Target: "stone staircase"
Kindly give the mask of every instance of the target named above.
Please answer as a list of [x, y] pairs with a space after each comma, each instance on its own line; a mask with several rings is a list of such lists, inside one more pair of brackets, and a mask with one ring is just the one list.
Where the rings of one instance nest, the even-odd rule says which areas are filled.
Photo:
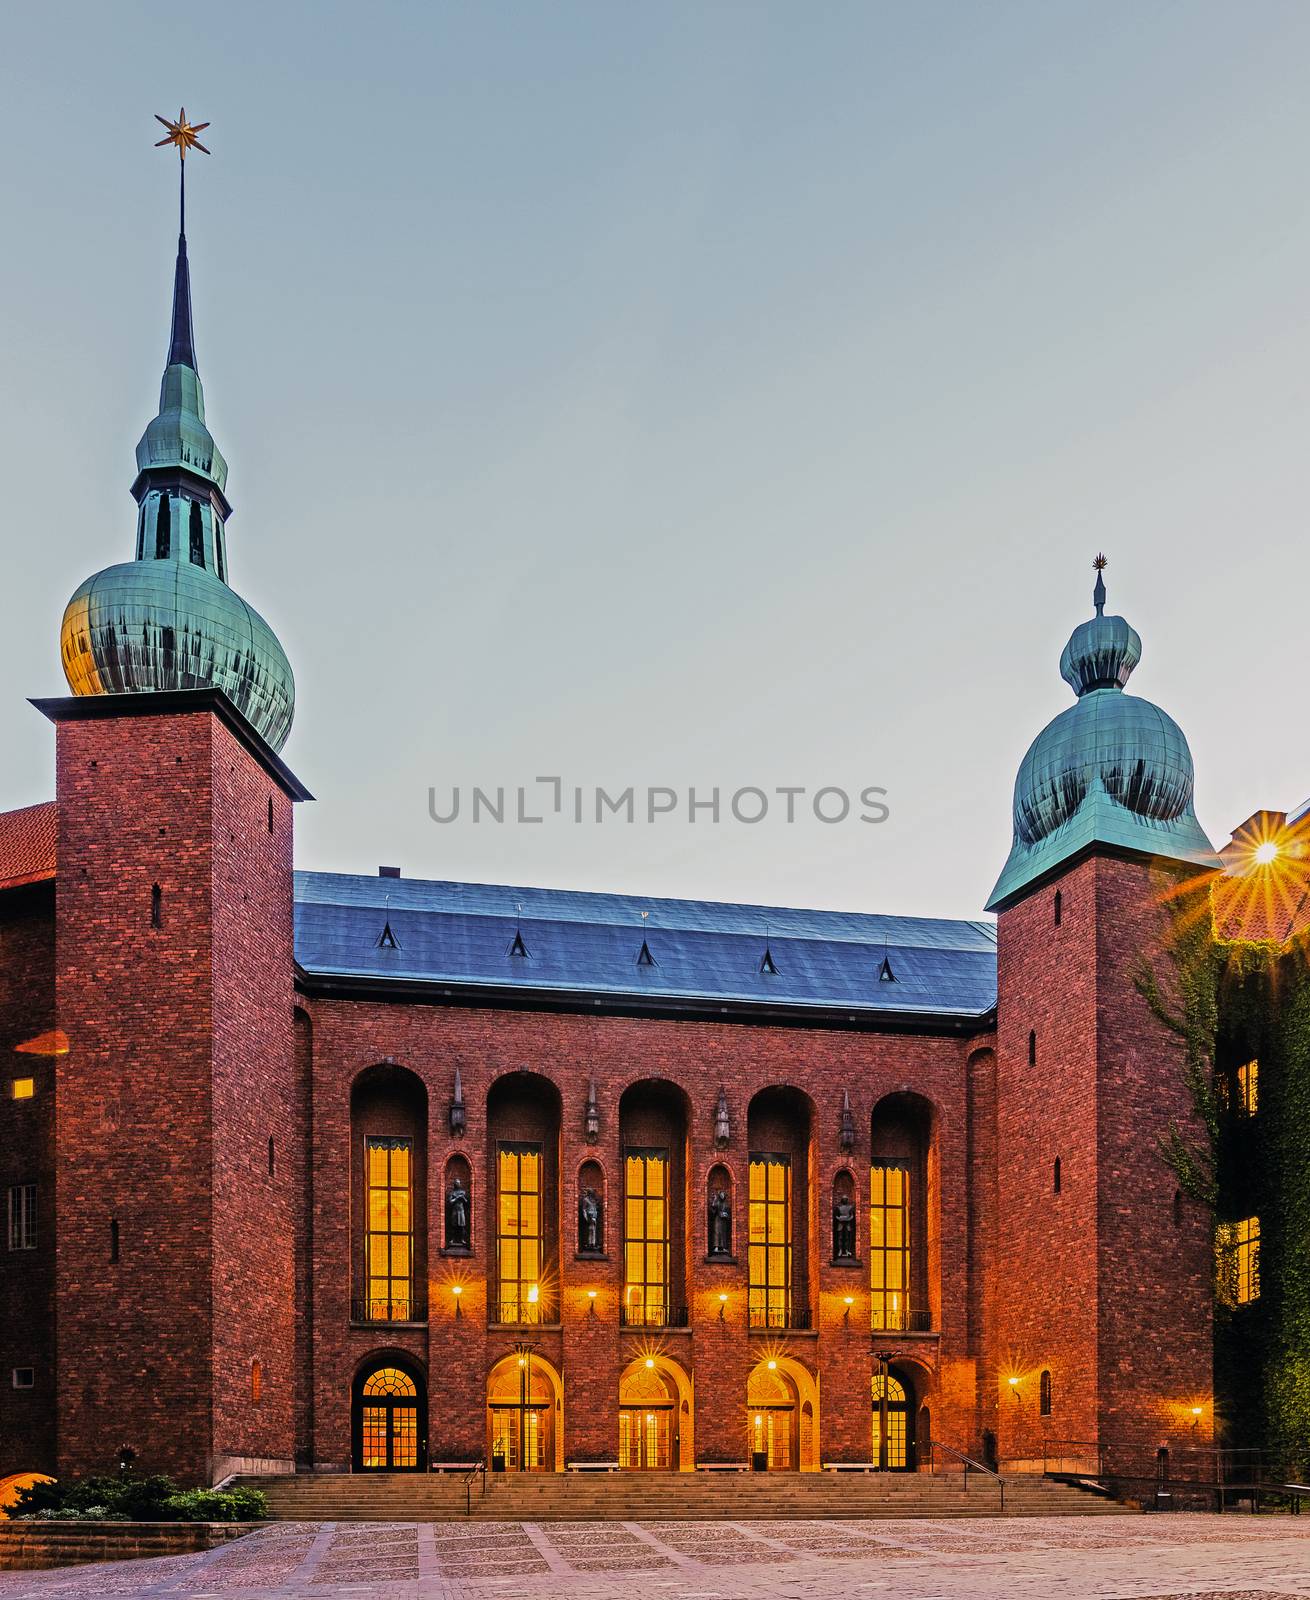
[[830, 1473], [801, 1474], [699, 1473], [650, 1473], [487, 1474], [484, 1493], [480, 1477], [473, 1480], [470, 1494], [461, 1474], [373, 1474], [246, 1477], [239, 1481], [266, 1492], [272, 1518], [303, 1521], [439, 1521], [472, 1518], [502, 1521], [606, 1521], [900, 1518], [924, 1517], [1090, 1515], [1124, 1514], [1129, 1508], [1093, 1492], [1033, 1475], [1006, 1478], [1004, 1513], [996, 1480], [970, 1474], [967, 1489], [961, 1475]]

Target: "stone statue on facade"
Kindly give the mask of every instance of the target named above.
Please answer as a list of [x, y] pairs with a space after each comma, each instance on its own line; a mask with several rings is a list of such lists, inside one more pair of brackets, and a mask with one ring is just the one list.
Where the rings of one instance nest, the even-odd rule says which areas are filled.
[[856, 1210], [853, 1200], [844, 1194], [840, 1194], [835, 1197], [833, 1208], [833, 1260], [853, 1260], [855, 1256], [855, 1232]]
[[580, 1197], [578, 1208], [578, 1251], [584, 1254], [599, 1254], [601, 1247], [601, 1206], [599, 1196], [593, 1188], [585, 1187]]
[[731, 1203], [725, 1190], [721, 1188], [715, 1191], [709, 1200], [708, 1215], [709, 1255], [714, 1256], [729, 1256], [731, 1252]]
[[459, 1177], [455, 1177], [447, 1193], [445, 1205], [446, 1231], [446, 1248], [451, 1249], [468, 1249], [470, 1245], [470, 1198]]

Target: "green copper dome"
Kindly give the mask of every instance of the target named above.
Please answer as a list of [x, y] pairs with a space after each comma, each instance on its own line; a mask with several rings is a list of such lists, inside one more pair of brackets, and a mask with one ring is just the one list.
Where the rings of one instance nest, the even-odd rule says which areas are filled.
[[161, 386], [159, 409], [136, 448], [138, 474], [131, 490], [138, 506], [135, 560], [107, 568], [82, 584], [67, 604], [61, 635], [61, 652], [66, 679], [75, 695], [110, 694], [213, 687], [222, 690], [276, 753], [283, 749], [293, 721], [295, 692], [293, 672], [272, 629], [227, 583], [226, 525], [232, 511], [226, 497], [227, 465], [206, 424], [203, 391], [195, 361], [185, 232], [179, 235], [170, 348]]
[[1186, 738], [1174, 720], [1150, 702], [1122, 692], [1141, 655], [1141, 638], [1122, 617], [1104, 615], [1105, 589], [1098, 569], [1094, 618], [1075, 629], [1061, 657], [1060, 671], [1079, 698], [1036, 737], [1020, 765], [1013, 800], [1013, 846], [987, 908], [994, 909], [1013, 900], [1031, 884], [1094, 843], [1207, 867], [1220, 864], [1193, 811], [1194, 768]]

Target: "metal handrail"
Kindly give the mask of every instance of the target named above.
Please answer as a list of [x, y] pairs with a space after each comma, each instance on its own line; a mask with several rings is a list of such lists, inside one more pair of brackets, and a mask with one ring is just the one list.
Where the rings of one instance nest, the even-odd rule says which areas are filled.
[[935, 1454], [939, 1450], [961, 1463], [964, 1469], [964, 1484], [966, 1493], [968, 1488], [968, 1477], [971, 1470], [980, 1472], [994, 1479], [998, 1485], [1000, 1497], [1000, 1511], [1004, 1513], [1005, 1503], [1005, 1480], [998, 1471], [970, 1457], [953, 1447], [938, 1441], [930, 1439], [928, 1445], [930, 1460], [930, 1473], [935, 1474]]
[[466, 1516], [471, 1516], [471, 1503], [472, 1481], [480, 1472], [482, 1480], [480, 1493], [485, 1497], [486, 1487], [486, 1462], [484, 1456], [464, 1475], [464, 1482], [466, 1493]]

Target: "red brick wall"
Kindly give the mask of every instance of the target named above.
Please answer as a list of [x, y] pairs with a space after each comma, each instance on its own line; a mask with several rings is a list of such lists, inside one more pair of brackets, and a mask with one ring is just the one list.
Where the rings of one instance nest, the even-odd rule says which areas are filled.
[[[932, 1406], [939, 1438], [974, 1446], [976, 1364], [968, 1343], [965, 1041], [961, 1039], [498, 1011], [436, 1006], [312, 1000], [314, 1282], [312, 1405], [315, 1461], [325, 1467], [350, 1461], [350, 1382], [363, 1361], [389, 1348], [407, 1351], [430, 1373], [431, 1460], [473, 1460], [484, 1452], [486, 1373], [522, 1334], [486, 1323], [492, 1223], [487, 1171], [487, 1096], [495, 1080], [529, 1070], [556, 1086], [561, 1104], [559, 1264], [563, 1327], [534, 1334], [538, 1353], [563, 1372], [565, 1452], [570, 1459], [613, 1460], [617, 1453], [618, 1378], [624, 1366], [653, 1341], [694, 1381], [696, 1453], [700, 1461], [745, 1460], [745, 1381], [766, 1344], [782, 1346], [821, 1378], [821, 1453], [824, 1460], [868, 1460], [870, 1359], [866, 1255], [857, 1270], [830, 1265], [830, 1202], [837, 1171], [853, 1172], [863, 1241], [872, 1109], [885, 1094], [912, 1090], [935, 1107], [934, 1204], [941, 1339], [880, 1335], [880, 1345], [921, 1364], [911, 1369]], [[352, 1327], [348, 1318], [352, 1229], [349, 1200], [351, 1084], [360, 1072], [387, 1059], [405, 1066], [426, 1083], [430, 1106], [428, 1173], [430, 1324], [426, 1329]], [[687, 1097], [687, 1296], [694, 1328], [654, 1335], [617, 1326], [622, 1289], [620, 1096], [629, 1085], [666, 1078]], [[810, 1249], [817, 1328], [813, 1333], [746, 1333], [747, 1105], [759, 1089], [789, 1083], [814, 1101], [806, 1241]], [[441, 1256], [442, 1176], [455, 1151], [467, 1157], [473, 1173], [473, 1256], [467, 1259]], [[704, 1199], [710, 1167], [722, 1163], [733, 1174], [737, 1265], [705, 1263]], [[575, 1251], [578, 1172], [586, 1161], [598, 1161], [607, 1176], [605, 1261], [578, 1260]], [[458, 1141], [449, 1136], [447, 1112], [456, 1065], [462, 1070], [468, 1129]], [[726, 1152], [714, 1146], [714, 1115], [720, 1083], [727, 1087], [733, 1138]], [[858, 1134], [854, 1152], [842, 1152], [839, 1141], [842, 1088], [850, 1090]], [[602, 1133], [594, 1146], [582, 1137], [588, 1082], [595, 1076]], [[458, 1320], [450, 1284], [464, 1284]], [[730, 1296], [720, 1321], [720, 1288]], [[592, 1317], [587, 1289], [599, 1291]], [[856, 1297], [848, 1320], [842, 1299]]]
[[[1021, 1460], [1040, 1456], [1042, 1440], [1158, 1443], [1168, 1432], [1177, 1444], [1200, 1440], [1188, 1413], [1186, 1438], [1177, 1435], [1181, 1395], [1205, 1394], [1208, 1406], [1211, 1385], [1208, 1245], [1199, 1226], [1172, 1227], [1173, 1181], [1156, 1143], [1172, 1121], [1190, 1124], [1191, 1110], [1175, 1037], [1152, 1016], [1133, 980], [1144, 955], [1158, 962], [1167, 916], [1148, 866], [1101, 855], [1089, 857], [1000, 915], [998, 934], [997, 1221], [995, 1267], [995, 1366], [987, 1382], [995, 1396], [1002, 1457]], [[1051, 1372], [1053, 1404], [1049, 1419], [1038, 1415], [1040, 1370]], [[1054, 925], [1055, 890], [1062, 892], [1062, 923]], [[1036, 1032], [1036, 1065], [1029, 1064], [1029, 1030]], [[1060, 1193], [1054, 1193], [1054, 1162], [1060, 1160]], [[1021, 1380], [1015, 1393], [1005, 1380], [1012, 1374]]]
[[[192, 713], [62, 721], [58, 728], [57, 1017], [71, 1045], [58, 1067], [58, 1465], [63, 1473], [104, 1468], [126, 1443], [144, 1465], [201, 1482], [228, 1456], [292, 1457], [292, 1268], [290, 1223], [295, 1161], [267, 1176], [267, 1138], [291, 1154], [295, 1132], [291, 1035], [290, 802], [211, 712]], [[264, 1398], [252, 1406], [250, 1359], [264, 1362]], [[110, 1219], [120, 1222], [120, 1260], [110, 1261]], [[161, 888], [161, 926], [151, 926], [151, 888]], [[266, 827], [269, 793], [274, 798], [274, 832]]]
[[[49, 883], [0, 893], [0, 1176], [0, 1402], [0, 1476], [19, 1471], [52, 1471], [55, 1453], [54, 1280], [55, 1244], [54, 1126], [56, 1059], [52, 1054], [15, 1053], [16, 1048], [54, 1029], [54, 931], [53, 886]], [[9, 1252], [7, 1201], [10, 1186], [31, 1183], [38, 1185], [37, 1249]], [[36, 1088], [32, 1099], [13, 1100], [12, 1080], [31, 1076]], [[34, 1387], [15, 1391], [11, 1375], [14, 1367], [33, 1367]]]

